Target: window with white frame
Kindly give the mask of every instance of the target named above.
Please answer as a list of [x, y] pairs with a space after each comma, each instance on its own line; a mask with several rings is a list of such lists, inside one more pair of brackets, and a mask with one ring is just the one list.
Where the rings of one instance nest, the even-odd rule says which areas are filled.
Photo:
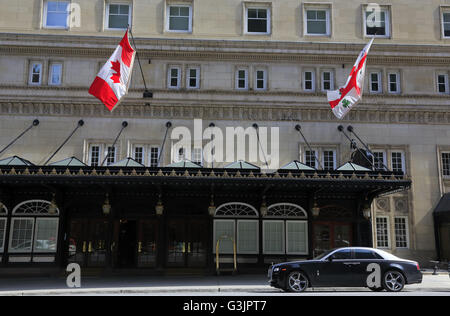
[[198, 67], [189, 67], [187, 70], [186, 85], [188, 89], [198, 89], [200, 86], [200, 68]]
[[442, 172], [443, 176], [447, 177], [450, 176], [450, 152], [443, 152], [442, 151], [441, 156]]
[[268, 211], [264, 218], [262, 227], [263, 231], [263, 254], [308, 254], [308, 231], [307, 212], [299, 206], [291, 203], [277, 203], [268, 207]]
[[68, 28], [68, 24], [70, 9], [70, 1], [46, 1], [44, 5], [44, 27], [49, 28]]
[[388, 248], [390, 247], [389, 238], [389, 218], [384, 216], [379, 216], [381, 217], [376, 217], [376, 242], [377, 248]]
[[258, 224], [259, 224], [258, 220], [237, 220], [237, 235], [236, 240], [237, 248], [237, 252], [241, 254], [257, 254], [259, 251], [259, 228]]
[[330, 22], [330, 8], [305, 8], [304, 25], [304, 35], [321, 36], [328, 36], [331, 34], [330, 29], [331, 29]]
[[241, 90], [247, 90], [248, 88], [248, 70], [246, 69], [244, 69], [240, 68], [242, 69], [237, 69], [236, 74], [236, 89]]
[[133, 151], [133, 159], [137, 162], [142, 164], [146, 163], [144, 161], [144, 157], [145, 151], [144, 146], [139, 145], [135, 145]]
[[316, 160], [317, 155], [317, 151], [314, 149], [310, 150], [310, 149], [304, 151], [304, 163], [308, 166], [317, 169], [317, 158]]
[[101, 166], [103, 162], [108, 166], [116, 162], [118, 157], [117, 147], [115, 146], [103, 144], [89, 144], [88, 160], [87, 164], [91, 166]]
[[336, 151], [331, 149], [324, 149], [322, 152], [322, 159], [323, 169], [326, 170], [335, 170], [336, 168]]
[[375, 170], [380, 171], [381, 171], [385, 170], [386, 160], [386, 152], [384, 151], [373, 151], [374, 159], [374, 164]]
[[407, 217], [403, 216], [401, 217], [396, 217], [394, 218], [395, 230], [395, 240], [396, 248], [409, 248], [409, 238], [408, 225], [408, 221]]
[[50, 67], [49, 84], [50, 85], [61, 85], [62, 81], [62, 70], [63, 66], [62, 63], [52, 63]]
[[438, 93], [447, 94], [449, 93], [449, 87], [448, 74], [445, 74], [441, 73], [437, 75], [437, 89]]
[[167, 8], [166, 27], [166, 31], [171, 32], [183, 32], [192, 33], [192, 6], [188, 5], [170, 4]]
[[369, 91], [372, 93], [380, 93], [382, 92], [381, 73], [379, 72], [370, 72], [369, 77]]
[[202, 165], [203, 163], [203, 150], [202, 148], [198, 148], [194, 147], [192, 150], [192, 154], [191, 152], [192, 157], [191, 161], [199, 165]]
[[248, 34], [270, 34], [271, 12], [270, 8], [252, 7], [246, 7], [245, 15], [246, 19], [244, 32]]
[[239, 202], [231, 202], [219, 206], [216, 210], [214, 222], [214, 243], [213, 252], [216, 252], [217, 241], [220, 240], [219, 252], [222, 253], [229, 254], [233, 253], [233, 241], [235, 241], [237, 253], [242, 254], [257, 254], [259, 251], [259, 228], [258, 213], [254, 207], [248, 204]]
[[333, 72], [331, 71], [323, 71], [321, 76], [322, 90], [323, 91], [333, 90], [334, 88], [334, 83]]
[[397, 172], [401, 172], [405, 173], [405, 160], [404, 153], [401, 151], [391, 151], [391, 165], [392, 171]]
[[306, 91], [310, 92], [315, 90], [315, 72], [313, 71], [304, 71], [303, 74], [303, 90]]
[[40, 85], [42, 82], [43, 68], [43, 64], [40, 62], [32, 62], [30, 65], [30, 71], [29, 80], [29, 84], [34, 85]]
[[180, 86], [181, 82], [181, 67], [177, 66], [170, 66], [168, 69], [168, 88], [173, 89], [178, 89], [182, 86]]
[[379, 37], [390, 37], [390, 12], [388, 7], [378, 7], [376, 8], [372, 6], [367, 6], [364, 12], [363, 17], [363, 23], [364, 35], [372, 37], [374, 36]]
[[160, 150], [158, 146], [151, 146], [149, 152], [149, 166], [152, 167], [157, 167], [160, 153]]
[[391, 72], [389, 73], [388, 74], [388, 89], [389, 93], [400, 93], [400, 76], [398, 72]]
[[257, 69], [255, 72], [255, 90], [266, 90], [267, 88], [267, 71], [263, 69]]
[[450, 38], [450, 11], [444, 11], [442, 14], [442, 33], [444, 38]]
[[9, 245], [9, 253], [56, 253], [57, 249], [59, 218], [59, 211], [56, 206], [52, 212], [50, 207], [52, 203], [44, 200], [32, 200], [21, 203], [13, 209], [12, 215]]
[[106, 10], [106, 29], [116, 30], [114, 29], [120, 30], [127, 29], [128, 26], [131, 25], [131, 4], [108, 3]]

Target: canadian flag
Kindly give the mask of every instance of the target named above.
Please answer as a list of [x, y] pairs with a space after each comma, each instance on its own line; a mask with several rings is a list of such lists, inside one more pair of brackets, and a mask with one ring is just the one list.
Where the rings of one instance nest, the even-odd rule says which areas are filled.
[[97, 98], [111, 111], [118, 105], [123, 97], [127, 94], [132, 72], [135, 56], [135, 51], [131, 46], [128, 39], [128, 29], [119, 45], [107, 62], [101, 69], [97, 75], [89, 90], [89, 93]]
[[327, 98], [333, 112], [338, 119], [342, 119], [361, 98], [364, 82], [365, 68], [367, 55], [374, 39], [373, 37], [372, 39], [364, 48], [359, 55], [352, 69], [344, 87], [341, 87], [337, 90], [327, 92]]

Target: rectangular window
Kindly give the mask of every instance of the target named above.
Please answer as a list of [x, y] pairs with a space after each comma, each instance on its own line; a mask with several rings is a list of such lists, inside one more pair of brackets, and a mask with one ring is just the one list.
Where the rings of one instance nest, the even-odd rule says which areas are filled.
[[179, 89], [180, 87], [181, 75], [181, 71], [180, 67], [170, 67], [168, 73], [168, 87], [172, 89]]
[[308, 166], [312, 167], [313, 168], [317, 168], [316, 159], [316, 151], [314, 150], [305, 150], [305, 157], [304, 163]]
[[3, 253], [4, 249], [5, 238], [6, 232], [6, 225], [7, 219], [5, 218], [0, 218], [0, 253]]
[[388, 91], [391, 93], [399, 93], [400, 91], [400, 77], [398, 73], [389, 73], [388, 76]]
[[107, 158], [106, 159], [106, 165], [108, 166], [115, 163], [116, 161], [116, 147], [111, 146], [107, 146], [107, 150], [106, 150], [105, 154]]
[[216, 253], [216, 248], [217, 242], [220, 238], [219, 249], [219, 254], [233, 254], [233, 243], [231, 238], [235, 238], [235, 220], [214, 220], [214, 235], [213, 252]]
[[45, 5], [44, 20], [44, 26], [48, 28], [68, 28], [69, 8], [69, 1], [47, 1]]
[[158, 166], [159, 152], [159, 147], [152, 146], [151, 148], [150, 146], [150, 158], [149, 156], [150, 163], [150, 167], [156, 167]]
[[336, 152], [333, 150], [324, 150], [323, 153], [322, 164], [323, 162], [323, 169], [326, 170], [335, 170], [336, 168]]
[[192, 155], [192, 162], [196, 163], [197, 164], [202, 165], [203, 161], [202, 158], [202, 148], [193, 148], [191, 155]]
[[375, 170], [380, 171], [381, 171], [385, 170], [386, 160], [386, 156], [385, 152], [381, 151], [375, 151], [373, 152], [374, 156], [374, 164]]
[[444, 38], [450, 38], [450, 12], [443, 12], [442, 20], [442, 24], [443, 34]]
[[255, 90], [266, 90], [267, 88], [267, 83], [266, 76], [267, 78], [266, 71], [264, 70], [256, 70], [255, 77]]
[[315, 89], [315, 79], [314, 72], [310, 71], [305, 71], [303, 74], [303, 87], [304, 91], [314, 91]]
[[32, 63], [30, 68], [30, 72], [29, 83], [33, 85], [40, 85], [42, 81], [42, 63]]
[[258, 220], [237, 220], [237, 252], [241, 254], [255, 254], [259, 252], [258, 241], [258, 234], [259, 230], [258, 225]]
[[395, 217], [394, 222], [395, 220], [395, 237], [396, 247], [399, 248], [407, 248], [409, 247], [408, 226], [408, 222], [406, 217]]
[[183, 5], [169, 5], [168, 8], [168, 16], [167, 21], [166, 30], [172, 32], [192, 32], [192, 7]]
[[389, 37], [390, 35], [389, 10], [388, 8], [381, 9], [377, 11], [372, 8], [367, 7], [367, 8], [364, 12], [364, 28], [366, 36]]
[[144, 164], [144, 147], [142, 146], [135, 146], [134, 148], [134, 152], [133, 154], [134, 160], [142, 164]]
[[246, 8], [246, 17], [247, 17], [245, 33], [266, 34], [270, 34], [270, 10], [267, 8]]
[[326, 36], [330, 35], [330, 17], [329, 10], [311, 10], [307, 9], [305, 12], [305, 16], [306, 26], [305, 24], [306, 31], [306, 35], [313, 35]]
[[100, 158], [101, 160], [101, 146], [99, 145], [92, 145], [90, 146], [89, 155], [89, 165], [92, 166], [99, 166], [101, 163]]
[[107, 29], [127, 29], [128, 25], [131, 25], [131, 6], [128, 4], [109, 4], [107, 7]]
[[263, 221], [263, 252], [266, 254], [285, 254], [285, 234], [284, 230], [285, 222], [283, 221]]
[[403, 152], [393, 152], [395, 151], [391, 152], [391, 159], [392, 171], [397, 172], [405, 172], [404, 165], [404, 157]]
[[381, 86], [381, 74], [378, 72], [371, 72], [369, 78], [369, 84], [370, 92], [373, 93], [379, 93], [382, 91]]
[[188, 68], [187, 77], [187, 88], [190, 89], [198, 89], [200, 86], [200, 69], [198, 68]]
[[448, 75], [444, 74], [438, 74], [437, 77], [437, 90], [440, 94], [441, 93], [447, 94], [449, 91], [448, 79]]
[[31, 253], [32, 249], [32, 243], [34, 228], [34, 218], [12, 218], [11, 229], [9, 245], [9, 252], [16, 253], [20, 252]]
[[308, 240], [307, 221], [286, 221], [286, 250], [287, 254], [308, 254]]
[[450, 176], [450, 152], [443, 152], [445, 153], [441, 153], [442, 168], [443, 176]]
[[247, 69], [238, 69], [236, 73], [236, 89], [241, 90], [247, 90], [248, 88], [248, 73]]
[[329, 71], [326, 71], [322, 72], [322, 91], [332, 90], [334, 88], [333, 85], [334, 85], [333, 81], [333, 73]]
[[377, 247], [380, 248], [389, 248], [389, 230], [388, 217], [377, 217], [376, 220], [376, 235]]
[[36, 220], [36, 224], [34, 246], [34, 252], [56, 252], [57, 248], [58, 228], [58, 219], [48, 219], [38, 218]]
[[50, 70], [49, 83], [51, 85], [61, 85], [62, 81], [62, 64], [60, 63], [55, 63], [50, 66]]

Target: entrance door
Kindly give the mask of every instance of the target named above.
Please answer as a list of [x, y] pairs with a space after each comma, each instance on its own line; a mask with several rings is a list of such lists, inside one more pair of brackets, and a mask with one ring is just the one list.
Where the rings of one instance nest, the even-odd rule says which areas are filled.
[[68, 256], [68, 263], [77, 263], [83, 267], [102, 267], [106, 265], [106, 254], [107, 244], [106, 244], [108, 232], [108, 221], [104, 219], [73, 219], [70, 223], [70, 230]]
[[124, 268], [136, 267], [137, 240], [137, 222], [129, 220], [121, 220], [119, 229], [118, 252], [118, 261], [119, 267]]
[[314, 257], [319, 255], [324, 252], [331, 249], [342, 247], [350, 247], [352, 243], [351, 239], [352, 233], [351, 223], [327, 222], [317, 222], [313, 224], [313, 234], [314, 238], [313, 242], [313, 253]]
[[157, 239], [158, 233], [158, 220], [140, 220], [138, 223], [138, 261], [137, 263], [138, 267], [156, 267], [157, 263], [157, 247], [158, 243]]
[[198, 267], [198, 268], [206, 266], [206, 254], [208, 235], [208, 222], [204, 220], [180, 219], [170, 219], [168, 225], [168, 242], [167, 265], [169, 267], [187, 267], [191, 268]]

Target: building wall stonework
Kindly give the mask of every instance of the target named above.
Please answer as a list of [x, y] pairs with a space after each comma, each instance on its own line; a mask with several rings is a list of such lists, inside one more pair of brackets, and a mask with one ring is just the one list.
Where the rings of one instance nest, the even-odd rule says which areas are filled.
[[[71, 26], [66, 29], [51, 29], [44, 26], [46, 0], [11, 1], [1, 0], [2, 10], [0, 24], [0, 144], [4, 146], [31, 124], [36, 117], [42, 122], [0, 157], [20, 156], [38, 164], [43, 164], [76, 126], [77, 120], [82, 119], [86, 122], [51, 161], [57, 161], [73, 155], [89, 164], [89, 143], [111, 144], [125, 119], [129, 124], [119, 139], [117, 160], [131, 156], [133, 144], [160, 145], [164, 137], [166, 121], [193, 129], [194, 119], [202, 119], [204, 129], [212, 121], [220, 128], [258, 125], [280, 128], [280, 167], [294, 159], [304, 161], [305, 144], [293, 127], [298, 123], [312, 147], [336, 146], [338, 166], [350, 160], [350, 147], [348, 141], [337, 129], [338, 125], [352, 125], [359, 136], [373, 148], [387, 150], [402, 148], [407, 175], [413, 182], [411, 190], [378, 199], [372, 206], [374, 241], [377, 233], [376, 216], [389, 216], [391, 244], [388, 250], [406, 257], [420, 257], [423, 262], [436, 256], [432, 212], [442, 194], [450, 191], [449, 179], [442, 174], [441, 152], [450, 149], [450, 102], [448, 82], [450, 75], [450, 40], [442, 34], [442, 13], [450, 9], [450, 2], [442, 0], [429, 0], [425, 6], [420, 0], [378, 1], [389, 13], [390, 36], [376, 39], [369, 53], [363, 99], [341, 122], [334, 117], [326, 101], [326, 92], [321, 91], [321, 74], [326, 70], [332, 72], [334, 89], [344, 84], [358, 53], [369, 39], [364, 33], [363, 13], [366, 3], [359, 0], [306, 1], [288, 0], [258, 1], [219, 0], [147, 1], [121, 1], [132, 6], [132, 26], [146, 83], [154, 97], [142, 98], [144, 84], [136, 62], [129, 94], [119, 107], [111, 113], [87, 92], [92, 80], [125, 32], [105, 29], [105, 12], [107, 5], [117, 1], [70, 1], [80, 7], [80, 26]], [[245, 7], [253, 5], [270, 8], [270, 34], [254, 35], [244, 33]], [[176, 3], [192, 5], [192, 31], [185, 33], [166, 31], [167, 6]], [[304, 12], [309, 7], [330, 9], [330, 34], [326, 36], [305, 36]], [[396, 215], [407, 216], [409, 247], [395, 247], [395, 219]], [[200, 79], [198, 89], [187, 89], [187, 75], [189, 67], [198, 67]], [[236, 71], [241, 68], [248, 70], [248, 90], [236, 91]], [[180, 89], [169, 89], [168, 72], [171, 66], [180, 67]], [[50, 66], [54, 63], [62, 63], [61, 83], [56, 86], [49, 84]], [[41, 84], [30, 84], [30, 66], [37, 62], [42, 64]], [[258, 68], [266, 71], [266, 89], [256, 91], [255, 72]], [[314, 92], [304, 91], [304, 74], [307, 70], [314, 72]], [[399, 93], [389, 93], [389, 73], [397, 73], [399, 78]], [[380, 92], [370, 91], [370, 73], [380, 73]], [[447, 77], [447, 92], [439, 93], [437, 80], [439, 73]], [[167, 142], [161, 164], [170, 164], [172, 156], [171, 143]]]

